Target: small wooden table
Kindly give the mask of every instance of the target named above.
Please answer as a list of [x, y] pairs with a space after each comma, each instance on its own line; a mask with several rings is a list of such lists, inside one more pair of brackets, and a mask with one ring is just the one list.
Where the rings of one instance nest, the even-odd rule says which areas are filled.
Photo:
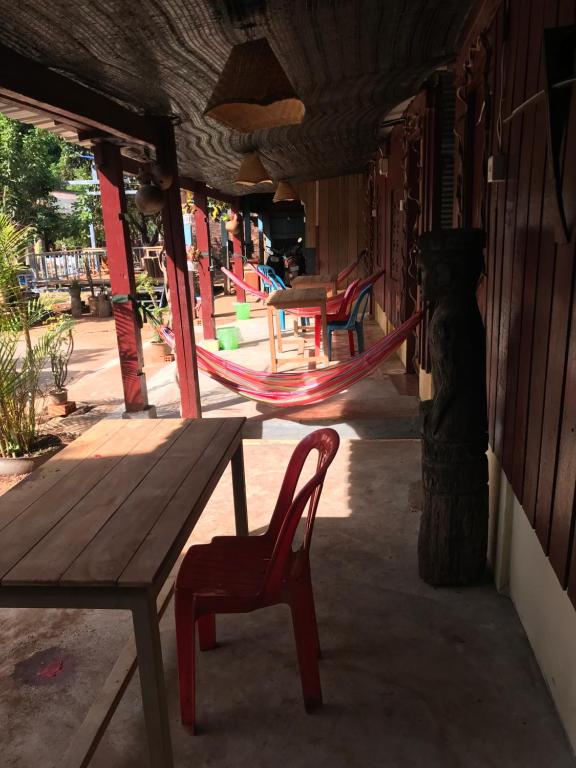
[[[0, 504], [0, 607], [110, 609], [130, 610], [132, 614], [151, 768], [172, 768], [173, 764], [160, 640], [157, 601], [162, 612], [169, 600], [173, 581], [168, 578], [228, 462], [232, 463], [236, 532], [244, 536], [248, 533], [242, 446], [243, 418], [213, 419], [103, 420], [2, 497]], [[92, 707], [65, 755], [58, 759], [58, 768], [86, 767], [136, 666], [133, 644], [120, 658], [105, 684], [102, 696]]]
[[337, 274], [318, 274], [316, 275], [304, 275], [298, 276], [292, 279], [291, 282], [293, 288], [325, 288], [327, 292], [328, 297], [335, 296], [337, 292]]
[[[297, 308], [316, 308], [321, 318], [322, 338], [325, 350], [327, 337], [326, 294], [325, 288], [293, 288], [291, 289], [272, 292], [267, 299], [271, 362], [272, 371], [276, 373], [278, 362], [276, 340], [276, 327], [278, 336], [278, 351], [282, 351], [282, 339], [278, 315], [278, 311]], [[320, 349], [320, 334], [315, 331], [315, 351], [314, 356], [306, 357], [302, 355], [290, 358], [283, 358], [279, 361], [283, 363], [304, 362], [314, 363], [320, 361], [327, 365], [329, 358], [325, 352], [321, 354]]]

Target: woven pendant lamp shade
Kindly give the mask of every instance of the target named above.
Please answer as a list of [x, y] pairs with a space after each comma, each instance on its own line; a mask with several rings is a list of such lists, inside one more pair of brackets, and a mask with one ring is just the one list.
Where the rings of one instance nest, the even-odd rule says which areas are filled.
[[289, 201], [299, 200], [300, 199], [298, 194], [292, 185], [287, 181], [279, 181], [273, 200], [274, 203]]
[[252, 152], [244, 156], [237, 176], [234, 182], [247, 186], [252, 186], [261, 183], [272, 183], [270, 176], [263, 165], [257, 152]]
[[303, 102], [299, 99], [265, 37], [234, 45], [206, 108], [204, 114], [226, 126], [245, 133], [270, 128], [301, 123], [304, 117], [305, 109]]

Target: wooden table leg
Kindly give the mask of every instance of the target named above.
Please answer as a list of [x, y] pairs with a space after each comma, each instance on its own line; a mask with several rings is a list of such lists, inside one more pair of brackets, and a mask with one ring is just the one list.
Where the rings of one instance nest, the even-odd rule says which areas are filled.
[[146, 592], [139, 594], [132, 607], [132, 613], [138, 660], [138, 665], [151, 768], [174, 768], [164, 677], [156, 599]]
[[279, 352], [283, 352], [283, 341], [281, 325], [280, 318], [280, 313], [277, 309], [274, 314], [276, 325], [277, 337], [276, 335], [277, 340], [278, 350]]
[[271, 364], [272, 372], [277, 372], [276, 348], [275, 335], [274, 320], [273, 315], [274, 311], [272, 308], [268, 307], [267, 313], [268, 317], [268, 322], [269, 340], [270, 346]]
[[239, 536], [249, 536], [247, 510], [243, 448], [242, 440], [231, 459], [234, 503], [236, 534]]
[[321, 306], [322, 333], [322, 337], [323, 351], [325, 363], [327, 363], [331, 360], [328, 354], [328, 333], [327, 324], [326, 301]]

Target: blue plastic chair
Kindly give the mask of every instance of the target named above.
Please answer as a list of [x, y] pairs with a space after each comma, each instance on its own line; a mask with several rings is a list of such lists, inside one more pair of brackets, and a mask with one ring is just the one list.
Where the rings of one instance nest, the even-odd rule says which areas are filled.
[[354, 339], [353, 335], [355, 331], [358, 342], [358, 349], [360, 353], [364, 351], [364, 341], [363, 324], [365, 315], [368, 308], [372, 286], [368, 285], [361, 291], [354, 304], [347, 320], [331, 322], [327, 326], [327, 337], [328, 356], [331, 360], [332, 344], [332, 333], [336, 331], [348, 331], [348, 335], [350, 348], [350, 353], [353, 357], [355, 353], [354, 346]]
[[[286, 290], [287, 287], [283, 280], [280, 278], [272, 267], [265, 265], [259, 265], [255, 267], [258, 272], [268, 278], [272, 282], [272, 286], [268, 282], [262, 281], [263, 288], [266, 293], [270, 293], [277, 290]], [[283, 309], [279, 311], [280, 326], [281, 330], [285, 330], [285, 313]]]

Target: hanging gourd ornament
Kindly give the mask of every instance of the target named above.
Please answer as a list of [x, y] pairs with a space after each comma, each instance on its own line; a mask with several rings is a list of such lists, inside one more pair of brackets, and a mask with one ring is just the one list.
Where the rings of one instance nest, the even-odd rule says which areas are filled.
[[154, 179], [151, 171], [146, 171], [139, 174], [140, 185], [135, 196], [135, 204], [139, 211], [146, 216], [151, 216], [156, 214], [161, 211], [165, 204], [166, 200], [165, 192], [159, 186], [154, 183]]

